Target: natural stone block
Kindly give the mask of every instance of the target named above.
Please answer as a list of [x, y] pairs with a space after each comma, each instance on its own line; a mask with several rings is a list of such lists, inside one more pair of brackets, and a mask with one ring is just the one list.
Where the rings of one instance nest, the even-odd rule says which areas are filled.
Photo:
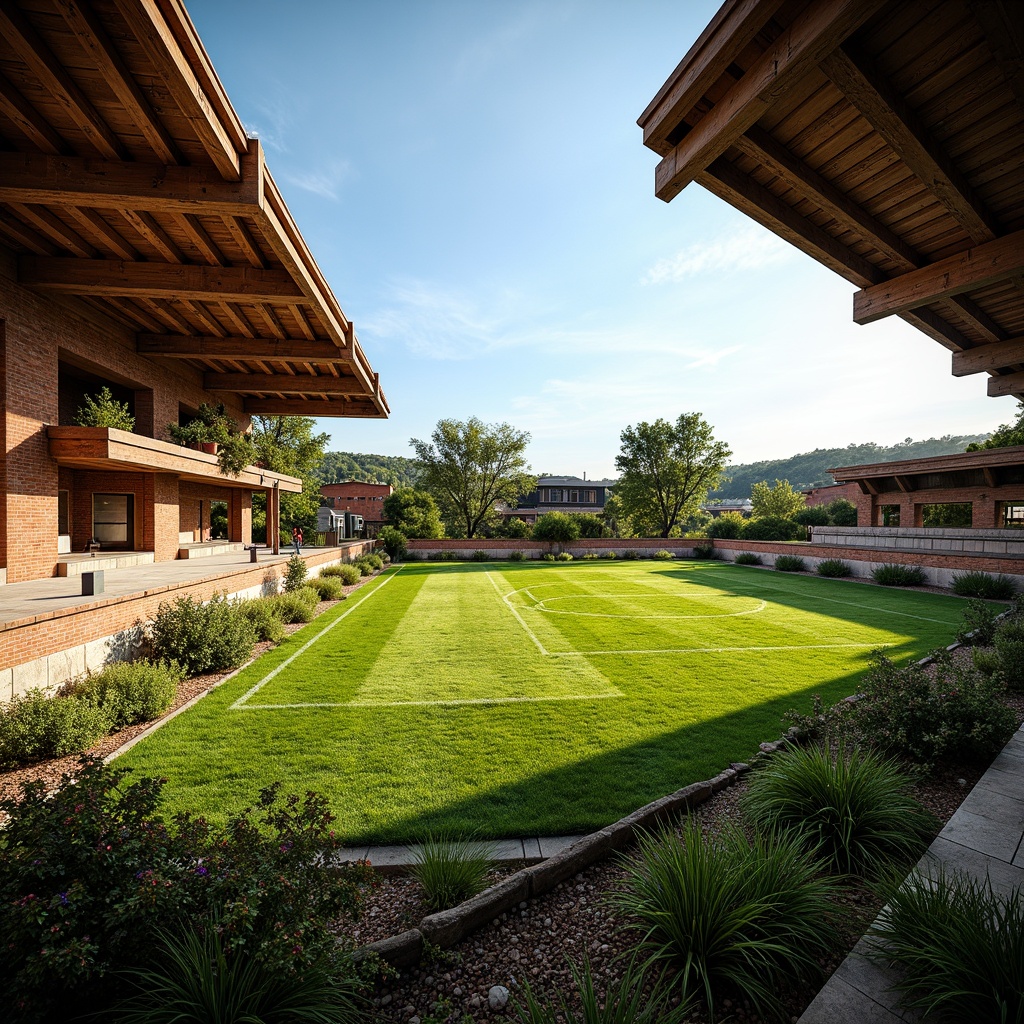
[[422, 955], [424, 940], [423, 934], [417, 929], [411, 929], [367, 945], [356, 950], [354, 955], [357, 961], [364, 958], [369, 954], [375, 954], [388, 963], [397, 968], [407, 967], [418, 963]]
[[419, 927], [424, 937], [433, 944], [446, 948], [455, 944], [465, 936], [529, 898], [530, 892], [529, 880], [525, 876], [527, 869], [516, 873], [474, 897], [453, 908], [430, 915], [422, 920]]

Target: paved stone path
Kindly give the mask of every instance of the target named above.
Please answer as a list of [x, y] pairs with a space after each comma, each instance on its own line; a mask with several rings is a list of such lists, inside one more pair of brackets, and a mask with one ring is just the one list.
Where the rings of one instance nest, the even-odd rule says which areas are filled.
[[[996, 892], [1005, 895], [1018, 886], [1024, 893], [1024, 726], [1013, 737], [932, 844], [917, 868], [924, 874], [933, 875], [941, 864], [948, 871], [960, 871], [983, 881], [987, 874]], [[889, 989], [893, 974], [883, 966], [872, 963], [863, 957], [866, 941], [862, 939], [800, 1018], [800, 1024], [894, 1024], [919, 1020], [917, 1015], [896, 1010], [897, 996]]]

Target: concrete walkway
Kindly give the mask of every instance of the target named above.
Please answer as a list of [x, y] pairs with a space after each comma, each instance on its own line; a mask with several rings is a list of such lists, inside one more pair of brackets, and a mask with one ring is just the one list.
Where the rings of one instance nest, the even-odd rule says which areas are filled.
[[[1005, 896], [1016, 887], [1024, 887], [1024, 726], [1013, 737], [932, 844], [917, 868], [924, 875], [934, 875], [941, 864], [947, 872], [958, 871], [983, 881], [987, 875], [995, 891]], [[862, 939], [800, 1018], [800, 1024], [893, 1024], [916, 1021], [919, 1017], [896, 1009], [897, 995], [891, 991], [892, 971], [865, 959], [866, 939]]]

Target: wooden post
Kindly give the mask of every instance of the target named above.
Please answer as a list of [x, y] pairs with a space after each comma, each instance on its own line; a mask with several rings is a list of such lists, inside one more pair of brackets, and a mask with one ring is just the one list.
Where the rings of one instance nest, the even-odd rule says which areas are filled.
[[[278, 486], [278, 481], [275, 481], [273, 488], [269, 496], [268, 505], [268, 509], [273, 506], [273, 539], [268, 538], [274, 555], [280, 554], [280, 498]], [[268, 514], [268, 523], [270, 518]]]

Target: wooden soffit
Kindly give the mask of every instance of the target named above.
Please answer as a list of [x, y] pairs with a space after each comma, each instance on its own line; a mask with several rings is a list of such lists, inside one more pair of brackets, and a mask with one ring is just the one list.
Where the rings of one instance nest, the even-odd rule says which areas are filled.
[[645, 144], [661, 157], [655, 173], [655, 194], [668, 203], [692, 182], [700, 184], [855, 284], [854, 320], [862, 325], [893, 315], [907, 320], [953, 353], [953, 374], [989, 373], [989, 394], [1024, 397], [1024, 24], [1018, 3], [1006, 0], [727, 0], [639, 119]]

